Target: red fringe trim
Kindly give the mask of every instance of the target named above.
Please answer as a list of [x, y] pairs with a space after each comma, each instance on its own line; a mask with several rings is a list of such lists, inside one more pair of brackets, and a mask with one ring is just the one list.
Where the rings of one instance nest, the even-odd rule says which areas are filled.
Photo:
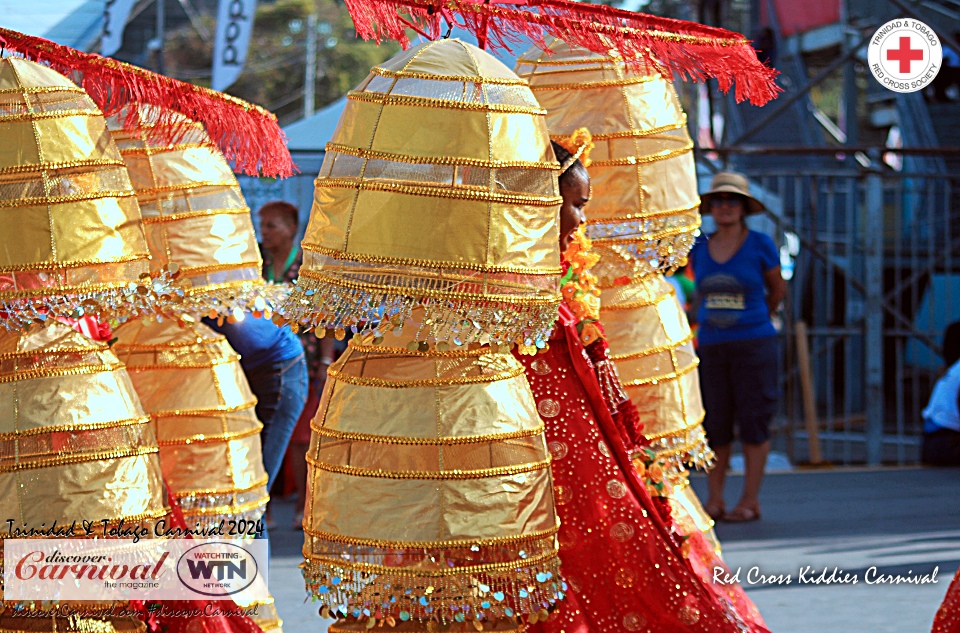
[[[228, 95], [151, 72], [123, 62], [63, 46], [42, 38], [27, 35], [0, 27], [0, 41], [6, 48], [34, 61], [45, 64], [75, 81], [85, 89], [106, 116], [117, 114], [125, 105], [134, 103], [149, 104], [174, 111], [202, 124], [236, 171], [253, 176], [288, 177], [297, 172], [286, 144], [286, 138], [273, 114], [261, 107]], [[126, 127], [136, 129], [139, 125], [133, 108], [124, 121]], [[174, 142], [178, 132], [176, 125], [168, 126], [169, 142]]]
[[356, 0], [345, 0], [359, 35], [365, 39], [394, 39], [406, 48], [410, 43], [405, 30], [413, 23], [433, 40], [442, 35], [441, 19], [471, 32], [481, 42], [491, 47], [511, 51], [511, 45], [524, 45], [531, 41], [546, 50], [545, 36], [553, 36], [575, 46], [605, 55], [614, 50], [630, 65], [655, 67], [668, 81], [675, 75], [698, 82], [714, 77], [724, 93], [734, 86], [736, 101], [764, 105], [783, 90], [773, 82], [779, 72], [760, 62], [748, 39], [736, 32], [686, 21], [664, 18], [569, 0]]

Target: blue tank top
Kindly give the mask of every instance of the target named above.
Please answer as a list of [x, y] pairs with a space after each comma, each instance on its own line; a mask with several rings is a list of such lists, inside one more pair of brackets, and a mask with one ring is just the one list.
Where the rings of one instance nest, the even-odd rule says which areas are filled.
[[214, 319], [204, 318], [203, 322], [214, 330], [224, 335], [232, 347], [241, 357], [240, 364], [246, 372], [269, 363], [278, 363], [294, 359], [303, 353], [303, 347], [298, 337], [287, 327], [278, 327], [269, 319], [255, 318], [248, 312], [243, 320], [232, 324], [225, 322], [219, 327]]
[[702, 345], [775, 336], [776, 332], [771, 322], [767, 305], [764, 273], [779, 265], [779, 256], [772, 239], [765, 234], [750, 230], [738, 252], [728, 261], [722, 264], [715, 262], [708, 252], [708, 237], [701, 235], [697, 240], [690, 255], [700, 301], [698, 312], [699, 329], [698, 340]]

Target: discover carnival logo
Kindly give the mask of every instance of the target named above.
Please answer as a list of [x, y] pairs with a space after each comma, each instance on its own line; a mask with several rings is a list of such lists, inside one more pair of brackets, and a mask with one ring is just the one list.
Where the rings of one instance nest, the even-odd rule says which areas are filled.
[[919, 91], [931, 84], [941, 67], [943, 52], [942, 45], [934, 30], [921, 21], [909, 18], [899, 18], [888, 22], [878, 29], [868, 45], [868, 63], [875, 78], [885, 87], [892, 91], [903, 93]]

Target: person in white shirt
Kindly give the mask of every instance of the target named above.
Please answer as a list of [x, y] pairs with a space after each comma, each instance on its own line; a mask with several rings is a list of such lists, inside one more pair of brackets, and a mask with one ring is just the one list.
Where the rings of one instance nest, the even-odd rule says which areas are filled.
[[923, 463], [936, 466], [960, 466], [960, 320], [949, 325], [945, 331], [943, 343], [943, 354], [946, 370], [936, 384], [927, 406], [922, 413], [924, 424], [921, 457]]

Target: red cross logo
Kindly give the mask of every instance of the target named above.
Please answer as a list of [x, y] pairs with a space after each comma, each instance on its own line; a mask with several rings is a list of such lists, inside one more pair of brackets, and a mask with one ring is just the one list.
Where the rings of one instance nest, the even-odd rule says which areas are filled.
[[911, 37], [902, 35], [899, 39], [899, 49], [891, 49], [887, 51], [887, 59], [890, 61], [895, 61], [899, 62], [899, 73], [904, 74], [909, 74], [912, 61], [922, 61], [924, 56], [923, 49], [911, 49], [910, 44]]

